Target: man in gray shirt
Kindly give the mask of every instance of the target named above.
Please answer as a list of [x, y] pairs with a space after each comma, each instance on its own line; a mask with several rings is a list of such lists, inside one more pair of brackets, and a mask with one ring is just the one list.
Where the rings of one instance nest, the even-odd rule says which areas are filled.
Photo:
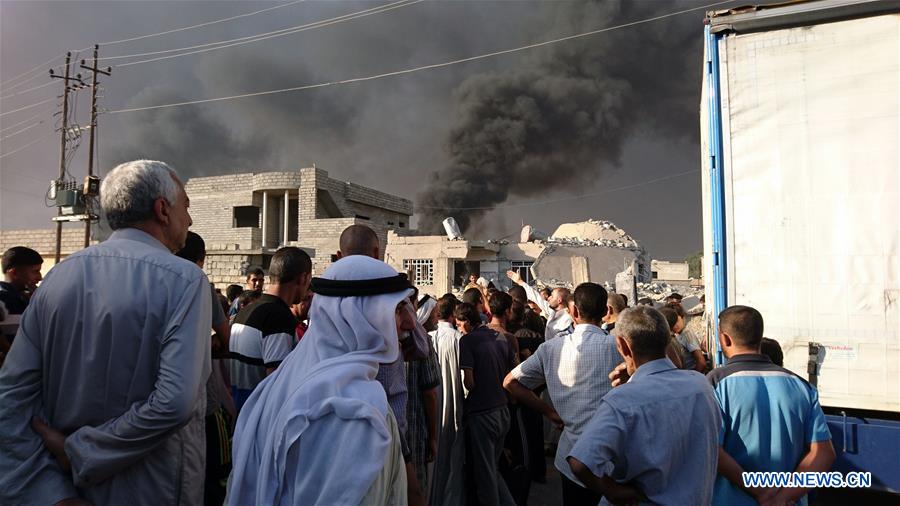
[[74, 254], [53, 268], [29, 304], [0, 378], [0, 504], [79, 504], [83, 499], [93, 504], [202, 504], [205, 451], [204, 424], [206, 380], [210, 373], [210, 340], [211, 302], [209, 282], [200, 267], [171, 253], [183, 247], [190, 222], [188, 197], [174, 171], [162, 162], [136, 161], [117, 166], [106, 178], [101, 189], [101, 205], [114, 232], [108, 240]]

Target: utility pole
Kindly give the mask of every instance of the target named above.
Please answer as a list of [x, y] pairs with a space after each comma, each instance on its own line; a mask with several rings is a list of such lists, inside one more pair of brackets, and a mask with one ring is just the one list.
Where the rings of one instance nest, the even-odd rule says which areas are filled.
[[[68, 98], [70, 89], [69, 84], [69, 80], [80, 80], [80, 74], [74, 78], [70, 77], [71, 59], [71, 52], [67, 52], [66, 56], [65, 71], [64, 76], [55, 75], [52, 69], [50, 71], [50, 78], [63, 78], [64, 84], [61, 136], [60, 165], [59, 177], [56, 183], [57, 184], [64, 179], [65, 175], [66, 142], [68, 133]], [[61, 245], [62, 225], [62, 221], [57, 221], [56, 228], [55, 251], [55, 263], [59, 263], [61, 254]], [[58, 206], [58, 216], [62, 215], [62, 209]]]
[[[94, 156], [95, 138], [97, 127], [97, 74], [103, 74], [107, 76], [111, 75], [111, 67], [107, 67], [104, 71], [98, 68], [98, 55], [99, 45], [94, 44], [92, 66], [89, 67], [85, 65], [85, 60], [81, 60], [81, 68], [92, 71], [91, 93], [91, 114], [88, 157], [87, 177], [85, 185], [87, 190], [91, 182], [93, 174]], [[89, 246], [91, 226], [91, 211], [89, 207], [85, 221], [84, 248]], [[88, 195], [88, 191], [85, 192], [86, 199]]]

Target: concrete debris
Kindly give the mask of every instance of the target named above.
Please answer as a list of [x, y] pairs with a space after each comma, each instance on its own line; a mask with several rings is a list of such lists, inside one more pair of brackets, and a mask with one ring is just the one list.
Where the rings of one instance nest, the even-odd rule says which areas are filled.
[[627, 240], [632, 240], [624, 231], [611, 222], [602, 220], [592, 220], [574, 223], [565, 223], [559, 226], [551, 236], [551, 239], [571, 239], [587, 241], [616, 240], [627, 238]]
[[625, 249], [633, 251], [644, 251], [640, 244], [619, 227], [608, 221], [594, 219], [583, 222], [561, 224], [546, 242], [550, 243], [584, 246], [599, 246]]
[[540, 279], [535, 280], [535, 285], [540, 288], [546, 287], [552, 289], [558, 287], [564, 287], [574, 291], [575, 285], [570, 281], [565, 281], [554, 278], [548, 280], [544, 280]]
[[637, 282], [638, 298], [649, 297], [655, 301], [662, 302], [665, 298], [673, 293], [680, 293], [684, 298], [694, 297], [699, 298], [704, 292], [703, 287], [694, 287], [686, 285], [674, 285], [662, 282], [646, 283]]

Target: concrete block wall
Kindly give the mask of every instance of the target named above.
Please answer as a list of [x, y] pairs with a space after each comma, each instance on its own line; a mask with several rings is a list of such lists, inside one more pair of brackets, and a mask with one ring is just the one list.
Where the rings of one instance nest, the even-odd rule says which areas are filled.
[[235, 243], [241, 249], [253, 249], [261, 239], [257, 229], [249, 228], [233, 228], [233, 208], [237, 206], [246, 206], [261, 205], [261, 197], [256, 197], [252, 191], [253, 174], [236, 174], [210, 177], [191, 178], [184, 187], [191, 201], [189, 210], [193, 223], [191, 229], [203, 237], [208, 249], [234, 248]]
[[[261, 230], [263, 191], [268, 193], [268, 247], [273, 248], [282, 242], [282, 230], [277, 226], [278, 206], [287, 189], [297, 208], [297, 240], [290, 244], [315, 250], [314, 271], [321, 274], [330, 264], [332, 254], [338, 250], [340, 233], [348, 226], [358, 223], [371, 227], [379, 237], [382, 252], [386, 249], [388, 230], [397, 227], [401, 221], [407, 228], [413, 210], [411, 201], [368, 188], [330, 178], [327, 171], [313, 167], [291, 172], [263, 172], [192, 178], [185, 185], [191, 201], [191, 213], [194, 223], [192, 229], [205, 239], [209, 253], [220, 256], [216, 269], [225, 271], [212, 273], [211, 277], [227, 282], [239, 277], [240, 263], [246, 259], [243, 255], [262, 253], [262, 234]], [[260, 207], [260, 223], [255, 227], [233, 228], [233, 206], [252, 206]], [[318, 192], [327, 192], [342, 217], [336, 218], [326, 215], [318, 204]], [[356, 219], [357, 214], [369, 217], [369, 220]]]
[[[6, 230], [0, 230], [0, 253], [14, 246], [23, 246], [33, 249], [41, 254], [45, 259], [49, 258], [52, 262], [55, 250], [56, 229], [46, 229]], [[61, 254], [68, 255], [84, 248], [84, 233], [83, 224], [78, 227], [63, 227], [61, 242]], [[91, 245], [98, 242], [92, 240]]]
[[689, 265], [685, 262], [674, 262], [655, 260], [651, 260], [651, 267], [652, 279], [662, 281], [687, 281], [690, 279], [689, 274]]
[[[354, 209], [354, 215], [364, 216], [369, 218], [368, 222], [385, 225], [392, 228], [403, 229], [409, 227], [409, 222], [410, 216], [385, 209], [379, 208], [364, 204], [354, 203], [350, 203]], [[401, 227], [401, 223], [404, 225]]]
[[315, 253], [313, 260], [314, 273], [321, 274], [331, 263], [331, 256], [339, 250], [339, 241], [341, 233], [349, 226], [355, 224], [363, 224], [373, 229], [379, 239], [380, 251], [383, 258], [387, 242], [388, 228], [382, 225], [353, 218], [316, 219], [307, 224], [308, 236], [300, 238], [296, 245], [314, 249]]
[[344, 198], [351, 202], [388, 210], [401, 215], [410, 216], [413, 214], [413, 206], [410, 200], [392, 195], [376, 190], [348, 182], [345, 186]]
[[236, 284], [244, 286], [245, 280], [245, 276], [240, 273], [241, 265], [244, 261], [250, 261], [251, 255], [242, 254], [237, 252], [218, 252], [208, 251], [206, 259], [204, 263], [204, 269], [210, 281], [215, 284], [216, 288], [222, 289], [223, 293], [229, 284]]
[[[438, 297], [452, 290], [452, 266], [455, 259], [465, 258], [466, 249], [456, 250], [447, 246], [455, 246], [465, 241], [453, 241], [454, 245], [443, 236], [400, 236], [390, 230], [387, 235], [387, 245], [385, 249], [384, 261], [399, 272], [405, 272], [403, 265], [404, 260], [421, 259], [432, 259], [432, 285], [416, 285], [421, 294], [427, 294]], [[447, 255], [449, 249], [452, 255]], [[457, 255], [461, 250], [462, 256]]]
[[258, 192], [263, 190], [283, 193], [284, 190], [291, 190], [293, 194], [301, 186], [303, 169], [301, 171], [287, 172], [262, 172], [253, 174], [253, 182], [252, 189]]
[[[342, 217], [352, 217], [355, 213], [353, 208], [349, 206], [347, 201], [344, 197], [346, 186], [350, 183], [330, 178], [327, 172], [321, 169], [313, 169], [315, 174], [315, 179], [316, 189], [328, 192]], [[317, 214], [316, 218], [330, 218], [327, 215]]]
[[[55, 228], [49, 229], [0, 230], [0, 254], [10, 248], [16, 246], [23, 246], [31, 248], [40, 253], [44, 261], [41, 268], [42, 274], [46, 275], [55, 264], [55, 244], [56, 232]], [[83, 223], [78, 226], [63, 226], [61, 241], [61, 261], [69, 255], [83, 249], [84, 234]], [[97, 244], [97, 240], [91, 240], [90, 245]]]

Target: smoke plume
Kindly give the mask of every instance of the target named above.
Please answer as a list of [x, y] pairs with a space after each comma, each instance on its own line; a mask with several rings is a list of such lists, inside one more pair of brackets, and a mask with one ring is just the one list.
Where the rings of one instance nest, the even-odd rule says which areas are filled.
[[[419, 230], [437, 232], [444, 217], [453, 216], [464, 231], [485, 214], [484, 208], [502, 203], [512, 195], [523, 197], [537, 196], [553, 190], [592, 185], [601, 172], [617, 168], [625, 140], [639, 131], [648, 131], [667, 137], [696, 136], [696, 105], [699, 99], [699, 72], [697, 82], [684, 82], [692, 65], [699, 69], [702, 12], [688, 15], [550, 46], [531, 56], [522, 70], [475, 76], [462, 83], [455, 95], [458, 117], [445, 146], [451, 161], [437, 171], [418, 199]], [[595, 1], [582, 3], [562, 14], [544, 38], [577, 33], [650, 17], [662, 10], [671, 11], [680, 6], [669, 2], [626, 2]]]
[[[119, 136], [115, 145], [109, 148], [109, 157], [114, 162], [109, 166], [135, 159], [151, 159], [164, 161], [176, 169], [182, 179], [186, 181], [189, 177], [228, 172], [241, 167], [251, 167], [267, 159], [268, 143], [263, 136], [256, 135], [244, 136], [228, 127], [228, 123], [207, 108], [202, 107], [179, 107], [136, 112], [130, 119], [129, 127], [121, 132], [113, 132]], [[175, 90], [167, 87], [155, 87], [146, 89], [134, 97], [130, 104], [165, 103], [181, 102], [188, 99]]]

